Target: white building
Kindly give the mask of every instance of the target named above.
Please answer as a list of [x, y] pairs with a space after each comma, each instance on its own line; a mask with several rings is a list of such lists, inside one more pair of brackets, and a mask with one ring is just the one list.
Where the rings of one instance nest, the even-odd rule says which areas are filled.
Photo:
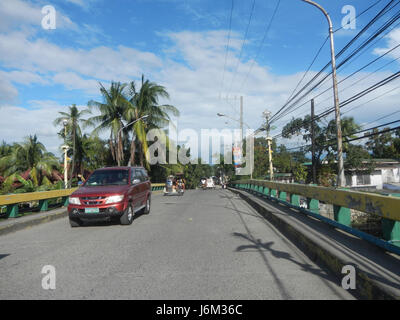
[[400, 184], [400, 162], [395, 160], [389, 159], [375, 159], [375, 168], [373, 172], [369, 173], [362, 173], [354, 171], [353, 175], [346, 175], [346, 186], [354, 188], [364, 188], [383, 189], [387, 184], [389, 188], [392, 183], [395, 187], [397, 183]]

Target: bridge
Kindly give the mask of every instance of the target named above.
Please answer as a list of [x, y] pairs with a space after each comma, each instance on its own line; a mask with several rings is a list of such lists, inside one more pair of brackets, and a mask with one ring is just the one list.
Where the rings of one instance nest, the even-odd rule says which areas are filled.
[[[396, 241], [399, 216], [400, 198], [365, 194], [343, 190], [328, 190], [324, 188], [300, 185], [287, 185], [264, 181], [249, 180], [232, 183], [229, 190], [187, 190], [183, 197], [164, 196], [157, 191], [162, 185], [153, 185], [152, 209], [149, 215], [138, 215], [131, 226], [98, 222], [78, 228], [70, 228], [65, 212], [66, 198], [74, 190], [64, 190], [12, 196], [0, 196], [0, 205], [8, 206], [0, 225], [0, 299], [259, 299], [398, 299], [400, 295], [400, 258]], [[382, 239], [352, 228], [348, 222], [350, 209], [355, 209], [384, 217], [383, 225], [387, 239]], [[47, 265], [53, 266], [56, 274], [56, 287], [53, 291], [42, 288], [42, 268]], [[38, 200], [38, 213], [18, 218], [18, 203]], [[343, 288], [343, 266], [354, 266], [356, 273], [356, 288]], [[326, 202], [334, 205], [334, 219], [327, 218], [317, 210]], [[50, 199], [59, 198], [60, 207], [53, 209]], [[306, 208], [299, 206], [303, 196], [306, 200]]]

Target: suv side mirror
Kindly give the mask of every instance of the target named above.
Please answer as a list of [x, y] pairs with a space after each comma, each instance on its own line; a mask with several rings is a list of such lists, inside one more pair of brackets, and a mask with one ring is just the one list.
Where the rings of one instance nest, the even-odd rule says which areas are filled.
[[140, 179], [135, 178], [132, 182], [132, 184], [137, 184], [141, 182]]

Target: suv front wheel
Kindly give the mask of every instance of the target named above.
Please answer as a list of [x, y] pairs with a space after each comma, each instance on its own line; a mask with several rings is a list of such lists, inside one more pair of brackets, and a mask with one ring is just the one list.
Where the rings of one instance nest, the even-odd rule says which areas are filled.
[[133, 205], [129, 204], [123, 215], [122, 215], [120, 219], [120, 223], [123, 225], [128, 225], [132, 224], [133, 218], [133, 211], [132, 206]]

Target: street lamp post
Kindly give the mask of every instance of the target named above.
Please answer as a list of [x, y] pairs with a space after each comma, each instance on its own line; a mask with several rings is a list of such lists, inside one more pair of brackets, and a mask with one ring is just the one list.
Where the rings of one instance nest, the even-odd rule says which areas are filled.
[[337, 182], [338, 186], [343, 187], [345, 186], [344, 166], [343, 161], [342, 136], [339, 101], [338, 94], [337, 80], [336, 73], [336, 68], [335, 53], [333, 35], [333, 29], [331, 20], [327, 12], [318, 4], [310, 0], [301, 0], [312, 5], [316, 7], [323, 12], [328, 22], [329, 26], [329, 31], [331, 51], [331, 57], [332, 73], [333, 83], [334, 99], [335, 115], [337, 131], [338, 165], [338, 173]]
[[[118, 132], [117, 137], [119, 137], [120, 132], [125, 128], [126, 128], [140, 120], [144, 119], [148, 117], [149, 117], [149, 115], [145, 115], [129, 123], [123, 127], [120, 128]], [[128, 166], [132, 165], [131, 164], [130, 161], [129, 159]]]
[[[66, 144], [62, 146], [62, 147], [64, 151], [64, 188], [67, 189], [68, 187], [68, 173], [67, 152], [69, 148]], [[67, 128], [68, 120], [66, 119], [63, 120], [64, 130], [64, 141], [66, 141], [67, 133]]]

